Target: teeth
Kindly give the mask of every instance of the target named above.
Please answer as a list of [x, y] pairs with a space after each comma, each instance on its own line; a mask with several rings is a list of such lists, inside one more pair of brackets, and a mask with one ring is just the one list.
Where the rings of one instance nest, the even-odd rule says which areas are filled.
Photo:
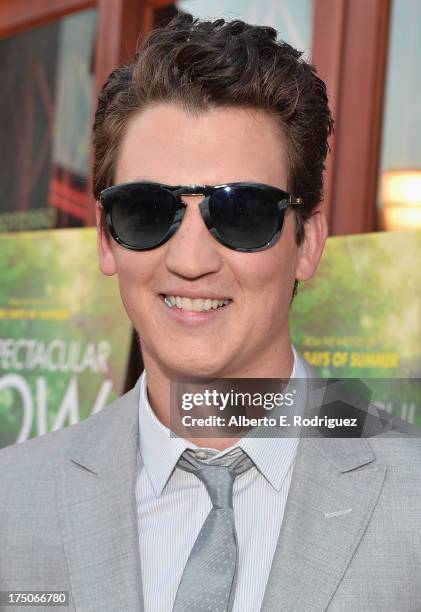
[[192, 299], [186, 297], [172, 296], [165, 296], [164, 299], [166, 305], [170, 307], [174, 307], [175, 306], [181, 309], [190, 311], [197, 312], [207, 311], [212, 309], [216, 309], [225, 305], [229, 303], [230, 299], [220, 300], [214, 300], [209, 298], [203, 299], [202, 298]]
[[[176, 298], [176, 302], [178, 307], [185, 310], [193, 310], [193, 300], [192, 300], [189, 298]], [[179, 304], [179, 299], [181, 303]]]

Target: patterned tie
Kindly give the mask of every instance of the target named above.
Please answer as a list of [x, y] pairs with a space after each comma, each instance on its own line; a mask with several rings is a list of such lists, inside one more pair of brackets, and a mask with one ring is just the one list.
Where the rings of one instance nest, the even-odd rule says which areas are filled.
[[236, 476], [251, 468], [254, 464], [243, 451], [229, 466], [203, 463], [195, 459], [187, 451], [179, 458], [178, 467], [195, 474], [205, 485], [213, 506], [203, 525], [195, 542], [185, 567], [176, 596], [173, 612], [197, 612], [201, 611], [222, 612], [230, 612], [233, 606], [237, 579], [238, 549], [232, 502], [233, 484]]

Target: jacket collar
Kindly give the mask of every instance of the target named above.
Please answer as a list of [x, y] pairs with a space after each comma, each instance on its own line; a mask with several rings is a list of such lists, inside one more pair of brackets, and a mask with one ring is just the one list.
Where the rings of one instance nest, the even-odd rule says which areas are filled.
[[144, 610], [142, 593], [135, 497], [138, 386], [132, 391], [77, 426], [69, 433], [71, 442], [66, 461], [56, 466], [56, 480], [58, 507], [64, 549], [68, 564], [74, 610], [86, 612], [113, 612], [117, 610]]

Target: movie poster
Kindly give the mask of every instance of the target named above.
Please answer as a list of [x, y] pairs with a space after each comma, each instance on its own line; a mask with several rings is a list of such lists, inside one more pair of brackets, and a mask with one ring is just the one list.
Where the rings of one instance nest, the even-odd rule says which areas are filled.
[[[74, 229], [0, 235], [0, 253], [2, 265], [0, 289], [0, 448], [75, 423], [98, 411], [122, 393], [131, 339], [131, 327], [120, 300], [116, 279], [103, 276], [98, 269], [95, 229]], [[321, 377], [360, 379], [370, 385], [376, 405], [412, 423], [421, 425], [421, 265], [421, 232], [409, 233], [380, 233], [328, 239], [316, 278], [301, 286], [292, 306], [290, 320], [294, 345]]]
[[292, 306], [290, 318], [293, 342], [297, 349], [322, 377], [363, 379], [372, 387], [376, 404], [407, 421], [421, 425], [421, 232], [377, 232], [379, 233], [328, 238], [316, 277], [301, 286]]
[[0, 236], [1, 279], [0, 288], [0, 448], [75, 423], [98, 411], [122, 393], [127, 366], [131, 336], [131, 327], [121, 303], [116, 279], [103, 276], [99, 271], [96, 250], [96, 230], [89, 228], [4, 234]]

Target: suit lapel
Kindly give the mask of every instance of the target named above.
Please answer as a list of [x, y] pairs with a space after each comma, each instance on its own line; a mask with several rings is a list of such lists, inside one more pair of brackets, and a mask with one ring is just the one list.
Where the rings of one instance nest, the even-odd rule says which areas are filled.
[[272, 612], [277, 609], [286, 612], [306, 611], [321, 612], [326, 610], [354, 554], [371, 516], [381, 490], [385, 474], [385, 468], [376, 464], [371, 448], [365, 439], [340, 439], [312, 438], [300, 440], [282, 526], [266, 590], [261, 612]]
[[75, 609], [85, 612], [132, 610], [143, 612], [143, 606], [135, 493], [139, 384], [134, 389], [98, 414], [79, 425], [79, 444], [65, 463], [57, 467], [57, 493], [64, 548], [68, 563]]

